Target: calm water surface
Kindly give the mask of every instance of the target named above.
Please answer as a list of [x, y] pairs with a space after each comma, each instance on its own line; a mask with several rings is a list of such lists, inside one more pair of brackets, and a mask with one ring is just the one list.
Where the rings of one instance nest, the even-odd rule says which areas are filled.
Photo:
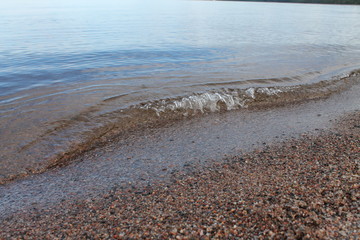
[[[186, 101], [179, 102], [167, 109], [177, 109], [179, 105], [190, 108], [205, 101], [216, 102], [229, 95], [228, 89], [248, 89], [254, 87], [292, 86], [308, 84], [343, 76], [360, 67], [360, 6], [320, 5], [202, 1], [185, 1], [167, 0], [159, 1], [131, 0], [54, 1], [40, 0], [34, 1], [14, 0], [0, 2], [0, 161], [0, 178], [43, 168], [49, 161], [73, 146], [83, 143], [85, 138], [96, 137], [99, 127], [114, 124], [124, 117], [121, 113], [132, 106], [145, 105], [155, 100], [164, 100], [164, 104], [173, 104], [177, 97], [185, 97]], [[219, 95], [192, 95], [223, 92]]]

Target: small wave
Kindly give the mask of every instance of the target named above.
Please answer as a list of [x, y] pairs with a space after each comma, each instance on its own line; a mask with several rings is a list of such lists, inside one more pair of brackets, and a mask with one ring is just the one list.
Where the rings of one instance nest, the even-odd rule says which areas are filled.
[[265, 87], [263, 88], [233, 89], [223, 89], [216, 91], [207, 92], [203, 93], [199, 93], [179, 99], [170, 99], [157, 101], [144, 104], [136, 107], [146, 110], [153, 110], [159, 117], [161, 113], [170, 112], [182, 112], [186, 116], [192, 113], [192, 114], [209, 112], [215, 112], [223, 110], [232, 110], [242, 108], [246, 108], [250, 102], [256, 100], [258, 95], [265, 95], [270, 96], [277, 95], [283, 92], [290, 92], [298, 87]]
[[[51, 168], [65, 165], [77, 158], [77, 156], [89, 150], [107, 143], [118, 137], [124, 136], [133, 131], [141, 131], [147, 128], [160, 127], [195, 116], [217, 112], [223, 112], [246, 108], [268, 108], [316, 99], [324, 98], [334, 93], [342, 91], [360, 82], [360, 69], [331, 80], [306, 85], [261, 87], [252, 87], [245, 89], [239, 89], [225, 88], [191, 94], [187, 96], [157, 100], [134, 105], [128, 108], [122, 108], [112, 111], [102, 113], [101, 106], [93, 108], [58, 123], [54, 123], [53, 128], [33, 141], [18, 149], [19, 158], [30, 156], [35, 159], [43, 159], [36, 168], [26, 171], [32, 173], [39, 173]], [[15, 173], [0, 179], [0, 183], [23, 176], [20, 174]], [[109, 102], [112, 98], [119, 98], [120, 96], [110, 96]]]
[[360, 70], [357, 70], [334, 78], [330, 81], [322, 81], [314, 84], [290, 86], [259, 87], [255, 88], [253, 87], [245, 89], [236, 89], [224, 88], [219, 90], [215, 90], [202, 93], [195, 93], [189, 96], [171, 99], [164, 99], [140, 104], [132, 107], [134, 109], [138, 109], [155, 112], [158, 117], [166, 113], [180, 113], [185, 116], [193, 115], [199, 113], [216, 112], [224, 110], [231, 110], [243, 108], [248, 108], [249, 106], [278, 104], [282, 104], [326, 97], [335, 92], [343, 90], [350, 85], [349, 78], [359, 76], [360, 74]]

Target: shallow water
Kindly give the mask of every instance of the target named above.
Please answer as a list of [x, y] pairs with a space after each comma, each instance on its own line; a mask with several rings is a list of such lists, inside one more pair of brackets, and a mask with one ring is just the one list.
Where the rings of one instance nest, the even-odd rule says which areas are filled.
[[32, 176], [0, 186], [0, 222], [16, 212], [26, 212], [53, 206], [64, 200], [75, 200], [96, 198], [114, 188], [142, 187], [156, 183], [167, 183], [173, 177], [172, 173], [180, 172], [187, 173], [201, 170], [203, 166], [208, 167], [213, 163], [222, 163], [233, 156], [239, 156], [250, 151], [282, 142], [292, 138], [297, 138], [305, 133], [317, 134], [327, 130], [335, 123], [345, 115], [360, 110], [360, 77], [353, 87], [338, 94], [334, 94], [328, 98], [294, 105], [258, 110], [229, 111], [222, 113], [217, 113], [174, 123], [164, 128], [151, 129], [122, 136], [103, 147], [94, 149], [82, 155], [71, 164], [64, 167], [50, 170], [42, 174]]
[[[230, 110], [245, 107], [255, 99], [270, 100], [275, 98], [293, 99], [292, 94], [299, 100], [312, 97], [314, 92], [327, 94], [343, 87], [338, 81], [360, 66], [360, 6], [354, 6], [201, 1], [147, 1], [143, 0], [67, 1], [58, 2], [14, 0], [0, 3], [0, 145], [0, 180], [10, 176], [40, 171], [73, 151], [86, 149], [114, 129], [130, 129], [160, 119], [164, 124], [167, 120], [204, 112]], [[324, 79], [327, 83], [315, 85]], [[316, 84], [309, 88], [304, 84]], [[170, 112], [177, 116], [168, 117]]]

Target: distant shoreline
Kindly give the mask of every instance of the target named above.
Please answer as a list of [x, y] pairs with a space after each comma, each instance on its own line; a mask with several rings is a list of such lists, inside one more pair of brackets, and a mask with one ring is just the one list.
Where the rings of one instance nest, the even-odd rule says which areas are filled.
[[360, 5], [360, 0], [216, 0], [219, 1], [232, 1], [251, 2], [266, 2], [285, 3], [295, 3], [314, 4], [332, 4], [351, 5]]

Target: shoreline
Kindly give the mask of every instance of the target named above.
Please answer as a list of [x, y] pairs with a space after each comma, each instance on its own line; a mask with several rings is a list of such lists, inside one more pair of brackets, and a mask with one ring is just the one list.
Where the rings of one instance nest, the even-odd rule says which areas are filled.
[[[110, 142], [117, 141], [121, 138], [124, 139], [135, 134], [139, 135], [147, 129], [156, 129], [167, 128], [182, 121], [187, 121], [203, 117], [209, 114], [213, 115], [235, 111], [240, 115], [247, 110], [256, 111], [276, 109], [311, 102], [309, 101], [326, 99], [334, 95], [347, 91], [353, 86], [359, 85], [359, 69], [350, 72], [345, 76], [326, 81], [321, 81], [310, 84], [266, 87], [252, 87], [244, 89], [232, 89], [212, 91], [201, 93], [195, 93], [186, 97], [179, 97], [160, 100], [137, 105], [123, 110], [114, 112], [123, 116], [112, 122], [93, 128], [89, 127], [88, 134], [78, 134], [68, 135], [72, 131], [78, 128], [84, 130], [76, 124], [76, 119], [71, 125], [71, 120], [66, 121], [48, 132], [49, 136], [43, 135], [39, 141], [34, 141], [21, 147], [15, 152], [23, 155], [24, 161], [4, 161], [4, 167], [0, 173], [0, 185], [6, 184], [32, 176], [44, 173], [52, 169], [70, 165], [88, 152], [105, 147]], [[85, 119], [91, 119], [90, 113], [81, 113], [72, 118], [79, 119], [78, 125]], [[13, 163], [17, 166], [15, 171], [10, 170]], [[18, 159], [10, 154], [9, 159]], [[73, 136], [80, 137], [75, 142]], [[34, 162], [30, 158], [38, 159]], [[95, 118], [94, 122], [101, 120]], [[40, 149], [47, 148], [45, 152]]]
[[359, 232], [359, 185], [360, 113], [358, 110], [339, 121], [333, 128], [303, 135], [298, 139], [292, 139], [245, 154], [227, 158], [225, 162], [214, 163], [198, 170], [192, 169], [192, 173], [179, 172], [172, 175], [172, 181], [133, 189], [113, 189], [100, 197], [72, 202], [63, 201], [61, 205], [41, 210], [33, 210], [8, 217], [3, 221], [0, 237], [7, 238], [25, 237], [50, 239], [56, 237], [83, 237], [124, 239], [131, 238], [176, 238], [180, 239], [193, 238], [273, 238], [342, 238], [355, 239]]
[[169, 182], [174, 173], [184, 171], [189, 174], [195, 171], [201, 172], [203, 168], [214, 163], [222, 163], [227, 158], [244, 154], [299, 137], [303, 134], [308, 132], [316, 134], [330, 129], [338, 119], [347, 114], [359, 110], [360, 104], [359, 100], [360, 84], [355, 84], [352, 88], [332, 95], [325, 99], [312, 100], [299, 104], [290, 104], [273, 108], [253, 110], [233, 111], [206, 115], [200, 118], [192, 118], [164, 128], [146, 129], [140, 133], [121, 137], [110, 142], [106, 146], [95, 149], [83, 155], [70, 165], [54, 169], [0, 186], [0, 221], [11, 215], [28, 211], [34, 208], [39, 209], [51, 208], [62, 202], [96, 198], [102, 194], [111, 191], [115, 188], [131, 188]]
[[[2, 166], [0, 173], [0, 185], [28, 177], [32, 175], [41, 174], [51, 169], [69, 165], [84, 154], [97, 148], [101, 148], [120, 136], [124, 138], [136, 131], [140, 132], [149, 128], [163, 128], [181, 121], [186, 121], [209, 114], [214, 114], [231, 111], [256, 110], [276, 108], [305, 103], [314, 100], [326, 99], [338, 93], [346, 91], [353, 86], [359, 85], [359, 69], [348, 72], [342, 76], [335, 76], [330, 80], [324, 80], [317, 82], [305, 84], [291, 84], [287, 86], [277, 86], [240, 88], [211, 90], [201, 93], [194, 93], [187, 96], [180, 96], [141, 103], [121, 110], [111, 111], [107, 114], [97, 116], [90, 110], [78, 114], [68, 119], [59, 121], [50, 128], [43, 134], [32, 141], [28, 141], [32, 134], [22, 137], [12, 134], [22, 140], [16, 144], [9, 144], [14, 147], [7, 147], [1, 152]], [[22, 144], [23, 139], [27, 143]]]

